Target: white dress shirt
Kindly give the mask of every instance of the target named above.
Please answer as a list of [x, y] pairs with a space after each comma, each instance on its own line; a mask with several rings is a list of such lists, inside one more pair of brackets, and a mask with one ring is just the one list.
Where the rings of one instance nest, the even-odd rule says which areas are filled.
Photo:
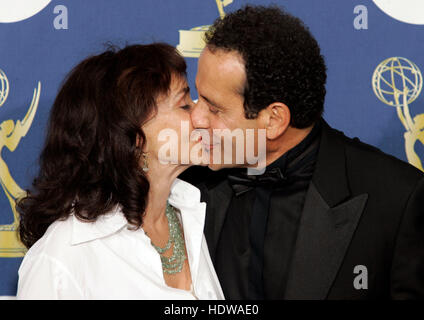
[[181, 219], [192, 280], [192, 290], [188, 291], [167, 286], [164, 279], [160, 257], [142, 228], [135, 231], [127, 229], [128, 225], [119, 205], [109, 213], [100, 217], [94, 222], [82, 222], [72, 214], [65, 220], [57, 221], [50, 225], [45, 234], [28, 251], [20, 267], [17, 299], [159, 299], [163, 300], [206, 299], [224, 299], [223, 293], [211, 261], [203, 232], [206, 204], [200, 201], [200, 190], [185, 181], [176, 179], [172, 186], [168, 202], [181, 212]]

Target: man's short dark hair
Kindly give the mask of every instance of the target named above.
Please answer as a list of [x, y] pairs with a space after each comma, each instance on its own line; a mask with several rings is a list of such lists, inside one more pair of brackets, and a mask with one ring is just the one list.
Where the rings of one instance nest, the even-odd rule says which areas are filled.
[[228, 15], [223, 19], [217, 19], [205, 36], [207, 47], [212, 51], [219, 49], [229, 51], [236, 51], [244, 58], [247, 79], [244, 90], [244, 106], [246, 118], [256, 118], [259, 112], [273, 102], [283, 102], [289, 107], [291, 114], [291, 125], [297, 128], [304, 128], [310, 126], [322, 116], [325, 96], [326, 66], [318, 44], [308, 29], [300, 19], [295, 17], [276, 6], [269, 7], [248, 5]]

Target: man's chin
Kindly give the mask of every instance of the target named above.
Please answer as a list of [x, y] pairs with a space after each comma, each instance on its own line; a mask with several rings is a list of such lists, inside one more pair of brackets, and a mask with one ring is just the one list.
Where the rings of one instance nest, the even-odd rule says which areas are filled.
[[213, 171], [218, 171], [224, 168], [224, 166], [223, 165], [209, 164], [208, 167], [210, 169]]
[[212, 164], [208, 164], [208, 168], [212, 170], [213, 171], [218, 171], [222, 169], [226, 169], [235, 168], [245, 167], [244, 165], [236, 164], [216, 164], [210, 163]]

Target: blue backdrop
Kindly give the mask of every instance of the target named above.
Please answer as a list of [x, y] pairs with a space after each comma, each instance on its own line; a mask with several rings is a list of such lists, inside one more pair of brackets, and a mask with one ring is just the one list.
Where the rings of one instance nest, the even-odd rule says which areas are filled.
[[[327, 93], [324, 118], [333, 126], [405, 161], [409, 161], [418, 167], [424, 159], [424, 96], [421, 92], [422, 80], [419, 69], [424, 70], [424, 1], [402, 0], [403, 10], [393, 7], [388, 0], [281, 0], [277, 1], [213, 0], [89, 0], [31, 0], [32, 11], [19, 8], [20, 0], [1, 0], [0, 5], [0, 179], [2, 186], [0, 193], [0, 296], [12, 296], [16, 294], [17, 272], [24, 252], [13, 239], [16, 227], [16, 219], [11, 204], [19, 191], [29, 187], [38, 168], [37, 159], [42, 146], [49, 112], [61, 81], [73, 66], [88, 55], [101, 52], [106, 42], [120, 45], [163, 41], [186, 50], [185, 55], [196, 55], [198, 48], [185, 38], [200, 31], [183, 32], [194, 28], [210, 24], [220, 16], [219, 6], [227, 13], [235, 10], [246, 4], [278, 4], [300, 18], [308, 25], [320, 44], [328, 67]], [[197, 62], [196, 57], [187, 57], [189, 82], [193, 92], [193, 99], [197, 99], [194, 84]], [[372, 78], [377, 67], [388, 58], [377, 71], [373, 85]], [[398, 102], [393, 92], [398, 92]], [[407, 104], [402, 100], [405, 94]]]

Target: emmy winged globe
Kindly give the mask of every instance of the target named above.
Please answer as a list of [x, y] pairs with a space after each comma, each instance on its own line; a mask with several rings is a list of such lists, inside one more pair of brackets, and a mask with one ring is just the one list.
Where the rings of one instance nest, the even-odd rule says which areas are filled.
[[5, 73], [0, 69], [0, 107], [4, 104], [8, 96], [9, 90], [9, 85], [8, 80]]
[[377, 98], [385, 104], [396, 108], [397, 114], [406, 131], [404, 135], [405, 141], [405, 151], [409, 162], [421, 170], [423, 170], [422, 162], [415, 150], [415, 144], [419, 141], [424, 145], [424, 114], [419, 114], [412, 118], [410, 112], [409, 105], [417, 99], [422, 91], [423, 83], [422, 73], [416, 64], [406, 58], [398, 57], [391, 57], [381, 62], [374, 71], [372, 78], [372, 87]]

